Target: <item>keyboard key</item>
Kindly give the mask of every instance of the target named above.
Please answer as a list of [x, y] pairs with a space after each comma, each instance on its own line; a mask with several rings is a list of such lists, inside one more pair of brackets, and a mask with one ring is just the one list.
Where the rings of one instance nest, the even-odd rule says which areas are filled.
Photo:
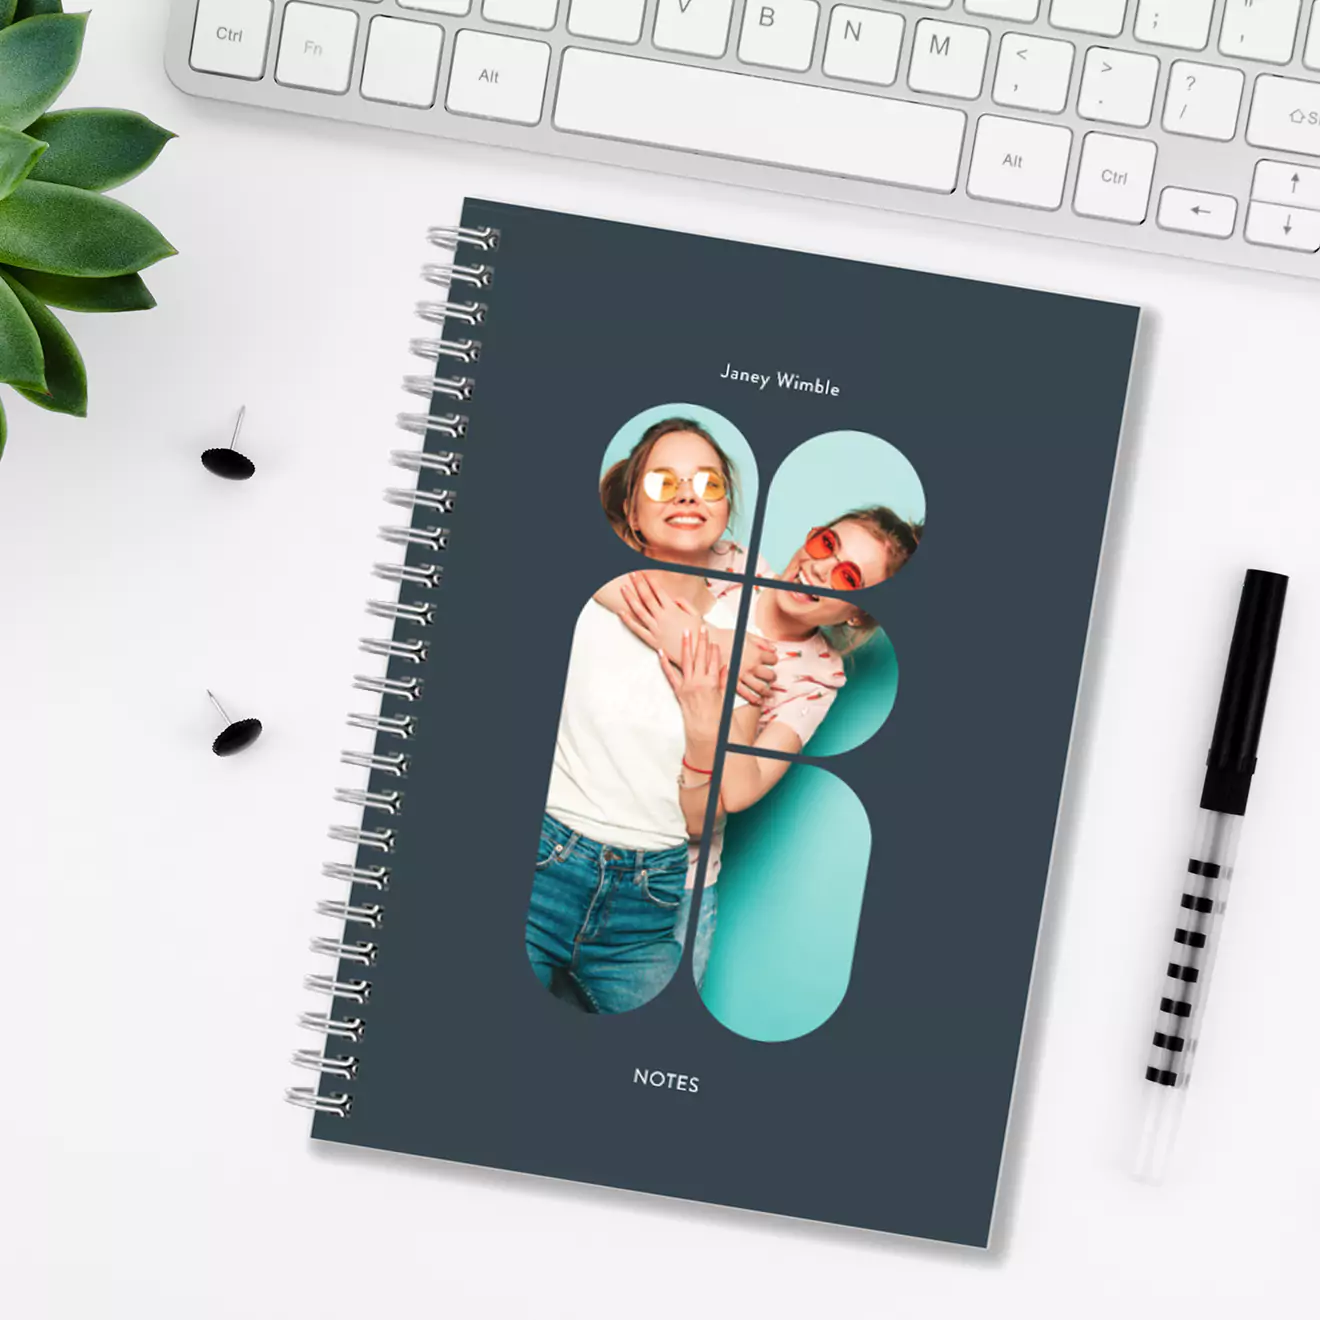
[[1320, 84], [1290, 79], [1273, 75], [1264, 75], [1257, 79], [1246, 134], [1247, 142], [1256, 146], [1314, 156], [1320, 155]]
[[1163, 190], [1156, 220], [1160, 228], [1218, 238], [1229, 238], [1234, 231], [1237, 209], [1237, 201], [1230, 196], [1172, 187]]
[[1320, 212], [1297, 209], [1260, 202], [1250, 202], [1248, 209], [1245, 237], [1249, 243], [1312, 253], [1320, 251]]
[[199, 0], [190, 55], [190, 66], [197, 70], [253, 80], [260, 79], [265, 70], [267, 44], [272, 14], [272, 0]]
[[717, 58], [723, 56], [727, 48], [733, 0], [659, 0], [653, 35], [655, 47], [662, 49]]
[[1307, 40], [1303, 56], [1303, 62], [1307, 68], [1320, 71], [1320, 0], [1316, 0], [1312, 8]]
[[572, 49], [564, 51], [554, 122], [560, 130], [951, 193], [956, 183], [967, 116], [962, 111], [712, 69], [698, 68], [592, 50]]
[[634, 44], [640, 40], [645, 10], [645, 0], [572, 0], [568, 21], [568, 30], [571, 34], [624, 43]]
[[818, 0], [755, 0], [746, 7], [737, 57], [744, 63], [779, 68], [801, 72], [807, 70], [812, 63], [819, 12]]
[[1285, 65], [1291, 61], [1296, 39], [1302, 0], [1226, 0], [1219, 45], [1220, 51], [1227, 56]]
[[832, 11], [823, 69], [828, 76], [885, 86], [892, 84], [896, 79], [905, 23], [901, 15], [861, 9], [838, 4]]
[[440, 25], [376, 16], [371, 19], [361, 84], [361, 95], [367, 99], [425, 108], [435, 104], [440, 60], [444, 33]]
[[1181, 60], [1171, 64], [1168, 91], [1162, 124], [1167, 132], [1224, 141], [1230, 141], [1235, 135], [1245, 77], [1239, 69], [1207, 65]]
[[1150, 123], [1160, 65], [1157, 57], [1101, 47], [1091, 47], [1087, 53], [1078, 100], [1078, 113], [1082, 118], [1144, 128]]
[[993, 96], [998, 104], [1052, 113], [1062, 112], [1067, 102], [1074, 54], [1073, 43], [1013, 34], [1007, 34], [1002, 39]]
[[1152, 44], [1203, 51], [1208, 43], [1214, 0], [1139, 0], [1134, 34], [1138, 40]]
[[971, 15], [993, 17], [1021, 22], [1033, 22], [1037, 17], [1039, 6], [1039, 0], [966, 0], [966, 10]]
[[395, 0], [399, 7], [434, 13], [463, 16], [468, 14], [471, 6], [471, 0]]
[[1320, 169], [1272, 161], [1262, 161], [1257, 164], [1254, 175], [1251, 196], [1253, 200], [1320, 210]]
[[551, 47], [542, 42], [464, 30], [456, 38], [446, 102], [447, 109], [457, 114], [527, 124], [537, 124], [541, 118]]
[[1072, 140], [1071, 130], [1063, 127], [985, 115], [978, 124], [967, 191], [973, 197], [1056, 211], [1061, 205]]
[[1050, 21], [1053, 26], [1066, 30], [1083, 32], [1110, 37], [1118, 36], [1123, 30], [1126, 18], [1127, 0], [1051, 0]]
[[1143, 223], [1146, 218], [1157, 153], [1155, 143], [1148, 141], [1093, 132], [1087, 135], [1083, 143], [1074, 198], [1074, 208], [1080, 215], [1135, 224]]
[[346, 93], [350, 82], [359, 16], [353, 11], [292, 0], [285, 8], [275, 75], [277, 81], [286, 85], [333, 93]]
[[559, 0], [484, 0], [482, 15], [490, 21], [543, 30], [554, 28], [558, 15]]
[[981, 94], [989, 45], [989, 31], [983, 28], [949, 23], [937, 20], [922, 19], [916, 27], [908, 81], [912, 89], [956, 98], [975, 99]]
[[933, 9], [947, 9], [952, 6], [953, 0], [895, 0], [895, 2], [910, 5]]

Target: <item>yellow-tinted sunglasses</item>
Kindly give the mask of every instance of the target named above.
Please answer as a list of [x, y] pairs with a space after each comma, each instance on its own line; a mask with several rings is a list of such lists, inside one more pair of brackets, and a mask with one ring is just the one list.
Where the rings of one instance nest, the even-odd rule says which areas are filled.
[[[642, 478], [641, 487], [646, 496], [655, 503], [671, 503], [677, 496], [684, 480], [673, 469], [658, 467], [647, 471]], [[706, 502], [716, 502], [726, 498], [729, 489], [724, 474], [717, 468], [703, 467], [695, 470], [690, 479], [694, 496]]]

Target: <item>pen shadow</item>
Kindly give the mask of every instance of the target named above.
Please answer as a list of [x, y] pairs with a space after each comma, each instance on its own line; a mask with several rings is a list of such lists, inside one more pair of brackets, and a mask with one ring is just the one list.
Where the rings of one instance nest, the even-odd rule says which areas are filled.
[[1137, 439], [1149, 410], [1158, 322], [1154, 313], [1143, 308], [1134, 347], [1133, 366], [1102, 549], [1056, 830], [1006, 1137], [988, 1256], [1001, 1259], [1017, 1217], [1025, 1142], [1031, 1126], [1046, 1019], [1041, 1006], [1049, 1001], [1056, 973], [1060, 930], [1065, 919], [1076, 832], [1091, 772], [1089, 745], [1098, 712], [1098, 696], [1110, 649], [1106, 645], [1117, 589], [1117, 566], [1128, 537], [1128, 524], [1140, 459]]

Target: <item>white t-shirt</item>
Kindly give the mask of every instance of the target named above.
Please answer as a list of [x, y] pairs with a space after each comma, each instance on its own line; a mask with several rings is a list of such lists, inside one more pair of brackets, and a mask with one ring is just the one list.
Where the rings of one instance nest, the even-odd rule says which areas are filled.
[[663, 850], [687, 843], [687, 836], [677, 783], [686, 742], [681, 712], [655, 652], [633, 635], [614, 613], [593, 599], [587, 603], [577, 622], [565, 687], [546, 810], [563, 824], [597, 842], [630, 849]]

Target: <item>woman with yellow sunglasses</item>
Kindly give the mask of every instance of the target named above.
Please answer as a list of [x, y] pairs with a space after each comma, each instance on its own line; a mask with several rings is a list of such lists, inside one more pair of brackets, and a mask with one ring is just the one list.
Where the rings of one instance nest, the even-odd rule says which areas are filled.
[[[669, 982], [679, 962], [687, 917], [689, 840], [702, 830], [706, 790], [681, 784], [685, 765], [707, 766], [715, 753], [703, 735], [689, 737], [681, 710], [654, 653], [621, 623], [622, 586], [609, 584], [583, 609], [575, 628], [526, 929], [526, 953], [539, 980], [557, 996], [588, 1012], [617, 1013], [647, 1003]], [[672, 417], [649, 427], [627, 458], [609, 468], [601, 482], [602, 506], [620, 537], [656, 563], [705, 570], [745, 563], [745, 552], [726, 537], [736, 495], [734, 466], [709, 432], [691, 420]], [[656, 577], [670, 598], [700, 618], [717, 598], [704, 574], [656, 568]], [[728, 656], [709, 648], [702, 653], [705, 699], [716, 708], [721, 703]], [[752, 695], [767, 692], [773, 673], [750, 658], [738, 685]]]

